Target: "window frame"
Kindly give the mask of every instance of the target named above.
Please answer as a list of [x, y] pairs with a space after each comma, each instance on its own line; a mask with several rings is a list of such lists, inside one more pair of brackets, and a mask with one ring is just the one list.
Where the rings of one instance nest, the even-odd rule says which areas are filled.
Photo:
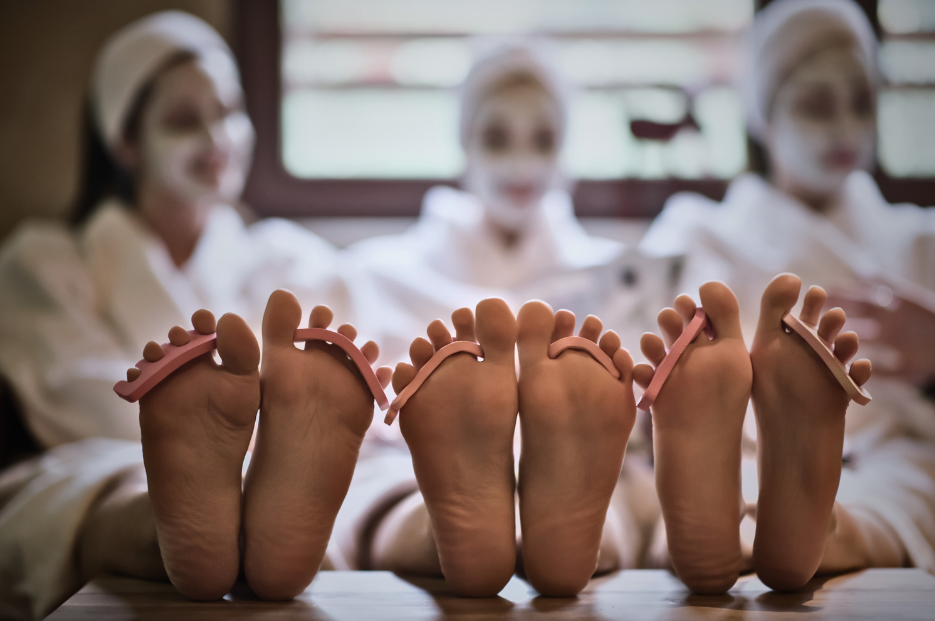
[[[282, 162], [280, 133], [282, 92], [280, 10], [279, 1], [253, 0], [238, 0], [233, 4], [234, 47], [239, 58], [247, 105], [256, 130], [256, 142], [253, 165], [243, 198], [257, 215], [297, 218], [332, 217], [414, 217], [418, 215], [425, 192], [434, 185], [458, 186], [458, 179], [302, 179], [289, 174]], [[611, 180], [581, 180], [574, 185], [573, 196], [576, 214], [583, 217], [649, 218], [658, 214], [669, 197], [683, 191], [696, 192], [715, 200], [722, 200], [730, 180], [712, 179], [691, 180], [674, 178], [656, 179], [623, 178]], [[874, 175], [884, 196], [891, 202], [911, 202], [922, 204], [935, 198], [935, 179], [892, 179], [877, 169]]]

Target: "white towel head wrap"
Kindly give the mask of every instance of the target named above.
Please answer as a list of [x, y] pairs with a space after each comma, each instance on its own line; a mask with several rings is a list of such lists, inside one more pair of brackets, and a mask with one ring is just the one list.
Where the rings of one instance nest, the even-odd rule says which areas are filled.
[[862, 9], [851, 0], [775, 0], [757, 15], [748, 36], [748, 63], [743, 86], [748, 128], [754, 137], [762, 140], [768, 123], [772, 102], [778, 88], [798, 64], [815, 53], [834, 45], [852, 45], [863, 63], [872, 84], [876, 79], [876, 58], [877, 42], [871, 26]]
[[140, 92], [167, 61], [181, 53], [190, 53], [199, 57], [220, 53], [235, 59], [228, 45], [210, 25], [193, 15], [179, 11], [165, 11], [150, 15], [133, 22], [112, 35], [105, 43], [97, 58], [92, 77], [91, 103], [95, 121], [106, 144], [111, 147], [121, 138], [128, 115]]
[[460, 90], [461, 107], [460, 112], [460, 137], [462, 146], [466, 148], [477, 111], [486, 98], [513, 79], [520, 76], [528, 77], [539, 83], [554, 100], [559, 110], [559, 115], [556, 139], [558, 144], [562, 143], [565, 132], [568, 96], [566, 86], [546, 59], [544, 50], [540, 47], [523, 41], [496, 45], [487, 53], [482, 55], [473, 65]]

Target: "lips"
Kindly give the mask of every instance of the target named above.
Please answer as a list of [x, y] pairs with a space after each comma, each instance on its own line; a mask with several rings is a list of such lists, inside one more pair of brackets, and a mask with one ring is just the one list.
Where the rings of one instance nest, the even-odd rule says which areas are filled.
[[219, 183], [227, 164], [227, 158], [214, 155], [210, 155], [196, 160], [194, 167], [194, 171], [196, 175], [207, 183], [214, 185]]
[[856, 151], [849, 149], [833, 149], [825, 154], [823, 158], [823, 163], [827, 168], [838, 169], [848, 169], [856, 167], [858, 160], [858, 155]]
[[538, 194], [537, 186], [530, 184], [507, 184], [504, 188], [504, 192], [509, 199], [511, 203], [520, 206], [531, 204]]

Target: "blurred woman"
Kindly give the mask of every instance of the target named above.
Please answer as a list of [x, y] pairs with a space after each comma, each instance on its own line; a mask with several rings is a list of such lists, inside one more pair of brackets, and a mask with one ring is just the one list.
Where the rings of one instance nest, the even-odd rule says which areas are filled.
[[534, 297], [577, 312], [596, 304], [582, 302], [595, 288], [575, 280], [588, 270], [612, 263], [625, 250], [619, 242], [588, 235], [577, 221], [559, 161], [567, 125], [567, 90], [538, 49], [521, 43], [496, 47], [474, 65], [461, 88], [460, 139], [467, 160], [460, 190], [440, 185], [426, 193], [418, 223], [402, 235], [369, 239], [348, 248], [348, 260], [367, 284], [356, 288], [354, 308], [360, 311], [354, 322], [381, 344], [384, 361], [396, 362], [405, 356], [412, 335], [421, 333], [429, 320], [448, 317], [455, 308], [472, 307], [484, 297], [501, 296], [516, 309], [526, 300]]
[[246, 227], [237, 211], [251, 161], [255, 133], [245, 109], [236, 61], [224, 40], [205, 22], [182, 12], [163, 12], [142, 19], [113, 34], [97, 57], [91, 87], [88, 139], [82, 191], [71, 228], [56, 223], [26, 222], [10, 236], [0, 254], [0, 371], [14, 388], [26, 425], [42, 449], [54, 449], [0, 476], [0, 617], [42, 617], [90, 576], [106, 570], [144, 577], [164, 577], [148, 505], [140, 500], [145, 488], [139, 441], [138, 406], [115, 397], [112, 387], [136, 361], [146, 342], [164, 335], [167, 325], [189, 325], [190, 314], [201, 308], [237, 313], [258, 329], [268, 295], [285, 285], [310, 301], [325, 302], [333, 268], [333, 249], [319, 238], [292, 223], [274, 220]]
[[[866, 169], [874, 162], [877, 93], [876, 40], [863, 10], [849, 0], [777, 0], [757, 15], [751, 34], [750, 71], [745, 84], [749, 130], [768, 153], [769, 176], [746, 175], [732, 182], [722, 205], [693, 194], [673, 196], [640, 245], [650, 255], [680, 257], [684, 262], [680, 290], [695, 291], [706, 280], [721, 279], [738, 294], [748, 346], [758, 319], [760, 292], [776, 273], [793, 271], [809, 283], [844, 292], [830, 299], [843, 306], [850, 318], [871, 311], [878, 323], [873, 335], [854, 322], [863, 345], [878, 346], [863, 352], [874, 362], [874, 375], [868, 386], [874, 402], [848, 410], [842, 477], [820, 572], [829, 573], [870, 566], [915, 566], [935, 572], [935, 408], [917, 387], [935, 376], [935, 305], [935, 211], [886, 203]], [[752, 516], [756, 500], [755, 465], [749, 460], [745, 473], [745, 495]], [[883, 346], [904, 364], [885, 365]], [[874, 300], [862, 306], [846, 303], [854, 296]]]
[[[663, 286], [656, 287], [652, 278], [635, 276], [632, 288], [619, 286], [619, 267], [625, 248], [618, 242], [588, 235], [576, 218], [558, 162], [567, 126], [566, 90], [538, 50], [522, 43], [497, 47], [475, 63], [461, 89], [460, 137], [467, 163], [461, 190], [439, 185], [426, 193], [418, 223], [402, 235], [369, 239], [348, 248], [349, 285], [355, 325], [380, 344], [382, 364], [394, 364], [407, 358], [409, 344], [434, 319], [448, 320], [455, 309], [474, 306], [485, 297], [502, 297], [516, 312], [524, 301], [534, 298], [577, 312], [579, 319], [615, 305], [614, 319], [633, 313], [634, 304], [658, 308]], [[409, 452], [397, 429], [376, 424], [364, 444], [353, 482], [335, 526], [328, 555], [338, 569], [387, 569], [425, 575], [441, 575], [428, 516], [417, 488]], [[658, 513], [657, 503], [633, 501], [639, 494], [653, 496], [651, 473], [630, 458], [620, 478], [601, 555], [601, 570], [637, 565], [642, 554], [640, 529]], [[628, 327], [623, 321], [609, 323], [615, 330]], [[631, 269], [644, 266], [627, 256]], [[629, 505], [642, 507], [631, 513]]]

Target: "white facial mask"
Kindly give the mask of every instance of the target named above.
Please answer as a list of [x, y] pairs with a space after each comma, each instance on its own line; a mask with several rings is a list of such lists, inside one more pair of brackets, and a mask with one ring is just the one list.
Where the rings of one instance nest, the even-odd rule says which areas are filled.
[[538, 214], [542, 198], [547, 191], [559, 184], [561, 177], [558, 167], [558, 109], [545, 90], [535, 84], [523, 84], [504, 88], [490, 95], [478, 108], [466, 147], [468, 163], [464, 178], [464, 187], [482, 201], [486, 215], [494, 224], [511, 231], [518, 232], [526, 228]]
[[777, 90], [766, 136], [769, 153], [776, 177], [797, 188], [818, 196], [832, 196], [838, 192], [853, 170], [869, 168], [873, 162], [875, 146], [875, 120], [874, 99], [865, 68], [850, 48], [842, 46], [829, 48], [816, 54], [801, 64]]
[[184, 63], [169, 70], [156, 81], [153, 98], [144, 115], [141, 134], [141, 173], [151, 183], [185, 201], [203, 203], [216, 201], [232, 203], [238, 200], [244, 186], [251, 162], [255, 134], [249, 118], [240, 106], [242, 96], [236, 72], [227, 56], [219, 56]]

